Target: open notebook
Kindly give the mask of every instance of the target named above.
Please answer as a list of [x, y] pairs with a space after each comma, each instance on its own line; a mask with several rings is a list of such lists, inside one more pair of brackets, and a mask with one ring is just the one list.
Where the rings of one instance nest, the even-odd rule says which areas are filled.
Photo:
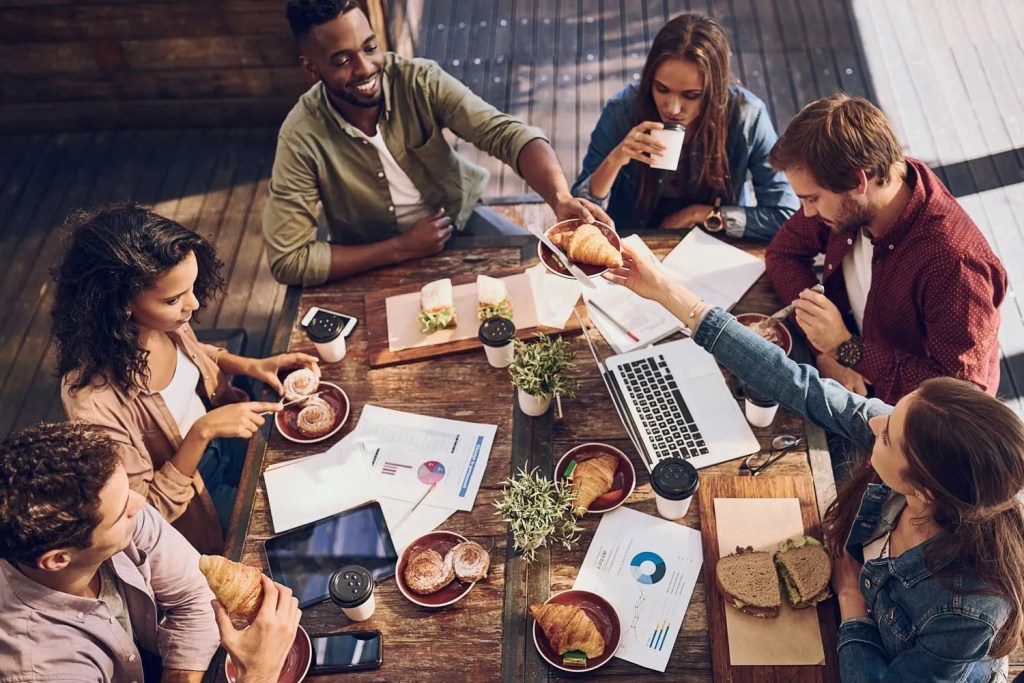
[[[695, 228], [665, 258], [662, 265], [672, 279], [682, 284], [714, 306], [731, 309], [765, 270], [763, 261], [727, 243]], [[590, 319], [616, 353], [623, 353], [650, 345], [686, 328], [679, 320], [660, 304], [640, 297], [624, 287], [599, 280], [597, 289], [583, 291]], [[622, 241], [652, 259], [658, 259], [638, 235], [631, 235]], [[633, 334], [634, 340], [623, 328]], [[617, 325], [608, 318], [614, 318]]]

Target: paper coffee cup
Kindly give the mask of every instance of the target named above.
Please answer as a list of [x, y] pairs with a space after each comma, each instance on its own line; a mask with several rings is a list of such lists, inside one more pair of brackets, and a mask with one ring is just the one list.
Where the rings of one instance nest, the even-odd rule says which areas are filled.
[[777, 402], [756, 392], [746, 385], [744, 385], [743, 392], [744, 397], [745, 415], [748, 421], [752, 426], [759, 427], [767, 427], [771, 425], [777, 412], [778, 406]]
[[337, 316], [321, 311], [314, 318], [307, 327], [307, 337], [313, 342], [318, 354], [325, 363], [333, 363], [341, 361], [347, 353], [346, 339], [343, 333], [344, 321]]
[[664, 124], [664, 128], [651, 130], [650, 135], [665, 145], [666, 149], [663, 154], [652, 155], [651, 168], [673, 171], [677, 170], [685, 137], [685, 125], [676, 123]]
[[685, 460], [677, 458], [668, 458], [658, 462], [651, 473], [652, 488], [656, 497], [656, 506], [659, 515], [668, 520], [679, 520], [687, 514], [693, 496], [699, 487], [699, 475], [693, 465]]
[[492, 367], [505, 368], [512, 364], [514, 356], [514, 343], [516, 328], [512, 321], [501, 317], [492, 317], [484, 321], [479, 328], [478, 337], [485, 350], [488, 361]]
[[348, 565], [335, 572], [331, 577], [329, 583], [329, 591], [332, 601], [341, 607], [347, 618], [355, 622], [368, 620], [375, 613], [374, 583], [372, 576], [366, 568], [358, 565]]

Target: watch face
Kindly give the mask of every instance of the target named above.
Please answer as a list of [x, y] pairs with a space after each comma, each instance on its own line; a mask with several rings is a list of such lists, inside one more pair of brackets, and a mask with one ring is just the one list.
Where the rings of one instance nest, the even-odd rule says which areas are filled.
[[836, 354], [836, 359], [839, 364], [845, 367], [851, 367], [859, 363], [863, 354], [863, 344], [858, 338], [854, 337], [839, 345]]
[[717, 213], [713, 213], [705, 220], [704, 224], [707, 231], [712, 232], [717, 232], [722, 230], [724, 226], [721, 214]]

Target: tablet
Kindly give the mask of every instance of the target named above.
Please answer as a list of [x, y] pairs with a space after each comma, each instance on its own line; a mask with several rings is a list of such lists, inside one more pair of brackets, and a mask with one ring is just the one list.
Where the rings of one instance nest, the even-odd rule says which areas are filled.
[[264, 547], [272, 579], [292, 589], [302, 609], [329, 598], [328, 583], [332, 574], [344, 565], [357, 564], [366, 567], [376, 581], [394, 575], [397, 555], [379, 502], [367, 504], [320, 520], [265, 540]]

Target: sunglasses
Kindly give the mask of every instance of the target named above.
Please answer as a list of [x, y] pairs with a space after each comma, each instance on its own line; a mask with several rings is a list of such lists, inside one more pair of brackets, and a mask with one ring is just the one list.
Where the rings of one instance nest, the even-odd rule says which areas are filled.
[[757, 476], [779, 461], [784, 455], [797, 448], [802, 447], [805, 439], [789, 434], [779, 434], [772, 438], [768, 453], [759, 452], [746, 457], [740, 465], [740, 475]]

